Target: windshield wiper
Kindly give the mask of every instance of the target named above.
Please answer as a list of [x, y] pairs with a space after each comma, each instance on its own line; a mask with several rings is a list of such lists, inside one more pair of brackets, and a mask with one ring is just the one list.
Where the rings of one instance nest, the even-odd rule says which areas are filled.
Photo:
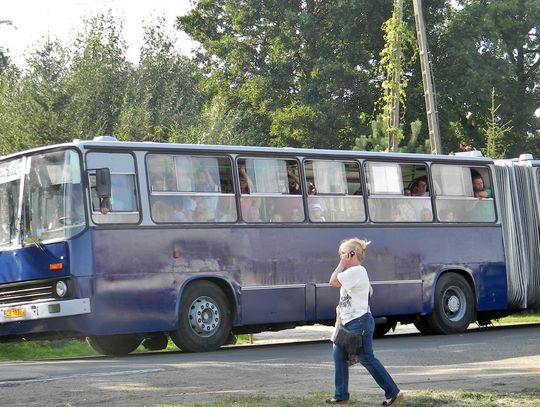
[[32, 243], [34, 243], [38, 249], [42, 251], [48, 255], [56, 261], [60, 261], [47, 247], [47, 246], [42, 243], [39, 238], [32, 235], [29, 235], [25, 238], [27, 239]]
[[27, 238], [38, 247], [41, 251], [46, 252], [48, 252], [48, 250], [45, 245], [43, 245], [37, 237], [29, 235]]

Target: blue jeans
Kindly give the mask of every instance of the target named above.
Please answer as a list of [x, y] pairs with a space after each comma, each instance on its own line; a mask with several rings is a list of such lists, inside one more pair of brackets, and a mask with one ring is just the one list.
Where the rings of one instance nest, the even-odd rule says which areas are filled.
[[[362, 337], [363, 343], [362, 351], [358, 356], [358, 360], [368, 371], [380, 387], [384, 390], [386, 399], [394, 398], [399, 393], [399, 389], [387, 371], [377, 358], [373, 355], [373, 335], [375, 324], [372, 316], [369, 312], [349, 322], [344, 326], [352, 332], [363, 333]], [[339, 347], [333, 344], [333, 355], [335, 370], [335, 391], [334, 398], [342, 400], [348, 400], [350, 396], [348, 391], [349, 375], [348, 355]]]

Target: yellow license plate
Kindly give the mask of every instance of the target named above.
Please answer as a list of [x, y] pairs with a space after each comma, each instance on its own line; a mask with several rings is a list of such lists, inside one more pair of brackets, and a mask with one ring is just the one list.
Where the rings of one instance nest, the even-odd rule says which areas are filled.
[[25, 315], [25, 308], [10, 308], [5, 310], [5, 317], [7, 318], [11, 318], [24, 317]]

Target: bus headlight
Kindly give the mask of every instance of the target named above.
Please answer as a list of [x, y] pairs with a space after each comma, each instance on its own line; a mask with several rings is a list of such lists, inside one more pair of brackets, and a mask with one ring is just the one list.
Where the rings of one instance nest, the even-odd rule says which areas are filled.
[[59, 280], [61, 281], [56, 282], [55, 288], [56, 294], [58, 298], [62, 298], [66, 296], [68, 292], [68, 286], [66, 282]]

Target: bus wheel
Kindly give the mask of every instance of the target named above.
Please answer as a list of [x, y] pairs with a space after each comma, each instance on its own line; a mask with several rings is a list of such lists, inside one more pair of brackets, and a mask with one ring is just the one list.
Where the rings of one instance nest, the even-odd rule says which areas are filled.
[[421, 333], [425, 335], [430, 335], [434, 334], [434, 332], [429, 325], [427, 321], [425, 316], [420, 316], [418, 320], [414, 322], [414, 324], [417, 330]]
[[178, 327], [170, 335], [174, 343], [182, 350], [186, 352], [199, 352], [216, 350], [227, 342], [232, 325], [231, 308], [226, 296], [222, 290], [215, 284], [207, 281], [201, 281], [190, 284], [184, 291], [180, 304]]
[[395, 330], [396, 324], [397, 326], [397, 321], [390, 319], [383, 323], [377, 324], [376, 323], [373, 336], [376, 338], [380, 338], [382, 337], [392, 329]]
[[463, 333], [474, 319], [475, 313], [475, 302], [473, 292], [470, 286], [462, 276], [454, 273], [447, 273], [442, 276], [437, 284], [435, 294], [435, 302], [432, 314], [428, 316], [426, 320], [433, 333], [439, 334]]
[[106, 336], [91, 336], [87, 338], [87, 341], [92, 348], [99, 354], [111, 356], [121, 356], [126, 355], [134, 351], [141, 343], [140, 339], [132, 335], [108, 335]]

